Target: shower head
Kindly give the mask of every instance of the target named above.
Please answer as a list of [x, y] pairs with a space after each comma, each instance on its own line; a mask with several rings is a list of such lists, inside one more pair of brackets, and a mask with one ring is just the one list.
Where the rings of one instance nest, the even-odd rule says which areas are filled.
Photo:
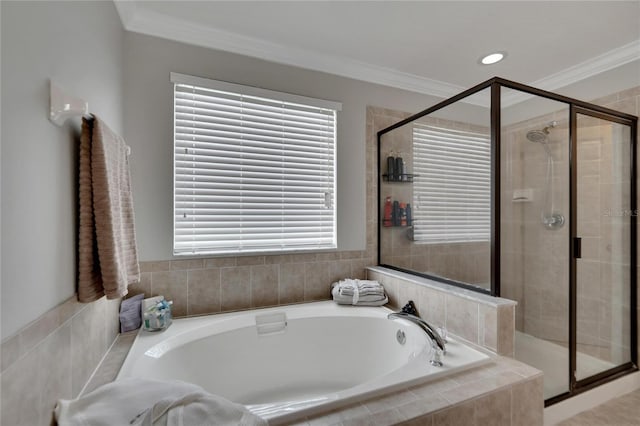
[[557, 121], [552, 121], [546, 127], [541, 130], [532, 130], [526, 133], [526, 137], [529, 141], [539, 143], [547, 143], [547, 137], [549, 134], [549, 129], [557, 126]]
[[529, 141], [538, 143], [542, 143], [546, 142], [547, 138], [548, 132], [547, 128], [546, 128], [542, 130], [532, 130], [528, 132], [527, 131], [526, 137]]

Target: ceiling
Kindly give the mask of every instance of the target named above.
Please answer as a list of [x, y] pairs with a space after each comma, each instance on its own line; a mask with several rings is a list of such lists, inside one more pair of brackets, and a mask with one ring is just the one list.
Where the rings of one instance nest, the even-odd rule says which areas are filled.
[[[116, 5], [127, 30], [339, 75], [447, 98], [490, 77], [499, 76], [551, 91], [588, 79], [596, 85], [612, 78], [629, 80], [628, 87], [640, 84], [640, 2], [578, 1], [440, 2], [288, 1], [116, 1]], [[483, 66], [478, 63], [481, 56], [494, 51], [507, 51], [507, 58], [498, 64]]]

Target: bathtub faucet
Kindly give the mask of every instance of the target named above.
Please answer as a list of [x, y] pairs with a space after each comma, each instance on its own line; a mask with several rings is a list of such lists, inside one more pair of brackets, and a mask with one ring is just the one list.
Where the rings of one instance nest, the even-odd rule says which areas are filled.
[[411, 314], [401, 311], [388, 314], [388, 319], [393, 319], [398, 318], [405, 319], [414, 323], [420, 327], [429, 336], [433, 350], [433, 356], [429, 363], [435, 366], [443, 366], [439, 356], [446, 354], [445, 340], [443, 339], [435, 328], [423, 319]]

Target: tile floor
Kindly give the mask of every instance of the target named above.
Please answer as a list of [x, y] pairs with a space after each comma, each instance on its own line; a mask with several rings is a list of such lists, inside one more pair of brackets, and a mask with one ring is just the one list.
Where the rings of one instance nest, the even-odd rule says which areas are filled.
[[579, 414], [558, 424], [558, 426], [635, 426], [640, 425], [640, 389], [632, 392], [607, 402], [592, 409]]

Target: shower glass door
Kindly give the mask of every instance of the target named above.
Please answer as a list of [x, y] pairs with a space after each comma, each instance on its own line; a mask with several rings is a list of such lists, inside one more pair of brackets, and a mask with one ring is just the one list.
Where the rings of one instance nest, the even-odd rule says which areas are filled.
[[[509, 106], [503, 108], [501, 118], [501, 252], [501, 296], [517, 301], [515, 316], [515, 358], [544, 372], [544, 398], [549, 399], [570, 392], [570, 276], [570, 201], [569, 197], [570, 179], [570, 107], [565, 103], [526, 94], [517, 90], [501, 88], [502, 103]], [[513, 99], [522, 100], [514, 104]]]
[[628, 123], [606, 115], [576, 107], [574, 155], [576, 159], [573, 178], [575, 198], [575, 230], [574, 234], [575, 283], [574, 302], [575, 310], [574, 357], [572, 361], [574, 374], [573, 386], [586, 385], [618, 367], [631, 361], [631, 316], [630, 312], [631, 290], [631, 233], [633, 209], [631, 202], [632, 181], [631, 158], [632, 154], [631, 129]]

